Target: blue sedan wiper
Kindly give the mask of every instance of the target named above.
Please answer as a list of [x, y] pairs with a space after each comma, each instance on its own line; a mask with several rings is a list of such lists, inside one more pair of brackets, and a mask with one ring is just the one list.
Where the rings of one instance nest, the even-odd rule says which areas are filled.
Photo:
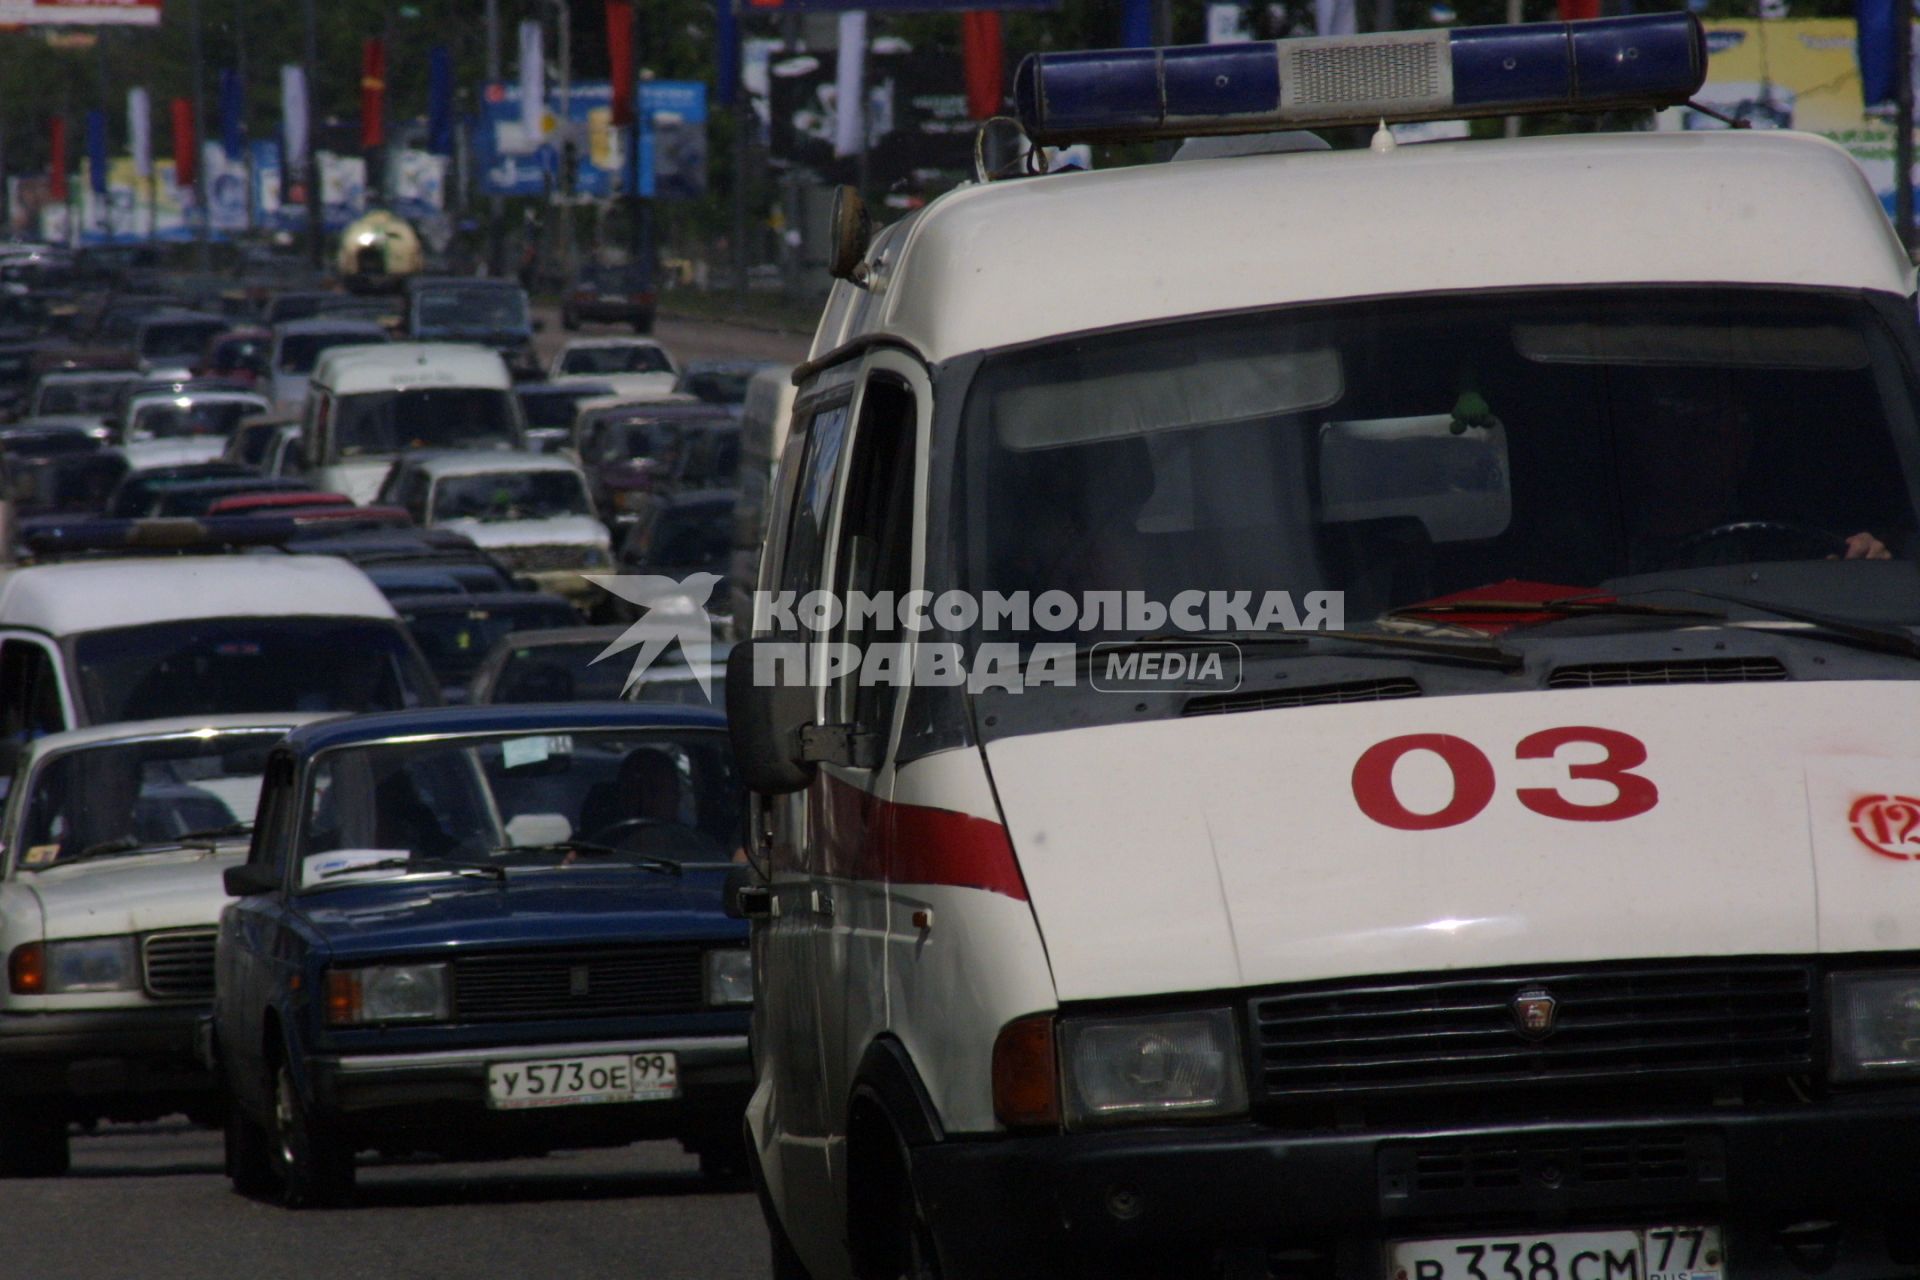
[[393, 857], [339, 867], [322, 873], [318, 878], [326, 880], [367, 871], [395, 869], [423, 869], [442, 870], [457, 874], [471, 873], [502, 881], [507, 877], [504, 868], [484, 864], [460, 862], [447, 859]]
[[508, 845], [495, 848], [493, 853], [523, 853], [564, 852], [579, 855], [616, 857], [627, 860], [625, 864], [677, 877], [683, 873], [682, 864], [669, 859], [635, 853], [595, 842], [573, 839], [558, 841]]

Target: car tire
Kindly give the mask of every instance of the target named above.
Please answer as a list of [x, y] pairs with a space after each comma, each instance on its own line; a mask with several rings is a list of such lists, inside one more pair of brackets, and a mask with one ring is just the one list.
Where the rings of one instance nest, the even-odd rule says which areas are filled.
[[580, 319], [569, 309], [562, 309], [560, 320], [562, 329], [567, 332], [578, 332], [581, 327]]
[[638, 335], [647, 336], [652, 334], [654, 327], [654, 317], [649, 314], [633, 320], [633, 331]]
[[267, 1128], [270, 1156], [281, 1203], [290, 1208], [317, 1208], [341, 1206], [351, 1199], [354, 1187], [354, 1152], [340, 1137], [319, 1123], [300, 1095], [287, 1063], [278, 1064], [272, 1084], [273, 1107]]
[[768, 1230], [771, 1248], [770, 1273], [772, 1280], [813, 1280], [778, 1220], [768, 1215]]
[[277, 1196], [279, 1184], [271, 1154], [269, 1136], [265, 1128], [251, 1117], [237, 1098], [230, 1099], [224, 1131], [225, 1171], [237, 1193], [251, 1198], [266, 1199]]
[[51, 1104], [43, 1101], [37, 1105], [16, 1103], [0, 1108], [0, 1177], [13, 1178], [62, 1176], [69, 1171], [70, 1151], [67, 1122], [64, 1116], [51, 1110]]
[[747, 1157], [743, 1142], [733, 1138], [723, 1136], [696, 1149], [700, 1175], [704, 1181], [715, 1186], [733, 1189], [745, 1189], [749, 1184]]

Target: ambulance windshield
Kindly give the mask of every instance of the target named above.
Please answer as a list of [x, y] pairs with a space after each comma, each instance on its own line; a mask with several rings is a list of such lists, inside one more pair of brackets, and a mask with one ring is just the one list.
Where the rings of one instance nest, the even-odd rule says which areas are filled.
[[1341, 591], [1349, 627], [1415, 602], [1516, 580], [1586, 592], [1638, 575], [1789, 561], [1834, 561], [1915, 557], [1919, 451], [1913, 394], [1890, 323], [1857, 296], [1674, 289], [1538, 292], [1361, 303], [1176, 324], [1061, 342], [988, 359], [975, 379], [964, 416], [964, 585], [975, 591], [1139, 592], [1164, 603], [1182, 592]]

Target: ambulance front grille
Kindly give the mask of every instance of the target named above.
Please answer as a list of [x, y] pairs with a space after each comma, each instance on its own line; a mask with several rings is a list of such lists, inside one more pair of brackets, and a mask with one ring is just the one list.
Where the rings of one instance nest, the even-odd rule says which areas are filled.
[[[1692, 1076], [1728, 1078], [1808, 1073], [1814, 1064], [1814, 981], [1810, 967], [1789, 962], [1505, 971], [1478, 976], [1414, 977], [1319, 985], [1255, 997], [1250, 1005], [1257, 1093], [1272, 1101], [1483, 1089], [1496, 1084], [1549, 1086]], [[1520, 1002], [1551, 1000], [1550, 1028], [1522, 1034]]]
[[1556, 668], [1548, 678], [1547, 687], [1552, 689], [1653, 685], [1782, 681], [1788, 678], [1787, 669], [1778, 661], [1769, 657], [1736, 658], [1573, 665]]

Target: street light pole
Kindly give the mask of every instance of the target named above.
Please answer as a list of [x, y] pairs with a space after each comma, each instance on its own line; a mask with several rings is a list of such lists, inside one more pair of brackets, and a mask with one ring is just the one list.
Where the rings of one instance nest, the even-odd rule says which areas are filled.
[[[498, 84], [501, 79], [500, 21], [499, 0], [485, 0], [485, 72], [488, 85]], [[500, 225], [503, 215], [503, 201], [499, 195], [489, 197], [489, 212], [485, 242], [485, 272], [490, 275], [498, 274], [500, 269], [499, 252]], [[481, 118], [483, 127], [491, 127], [483, 112]]]
[[1909, 250], [1914, 247], [1915, 215], [1912, 178], [1914, 159], [1913, 133], [1915, 121], [1914, 117], [1912, 12], [1905, 2], [1895, 5], [1894, 30], [1894, 59], [1896, 84], [1895, 160], [1896, 227], [1903, 246]]
[[572, 73], [572, 29], [570, 0], [554, 0], [558, 15], [557, 49], [560, 80], [560, 117], [561, 157], [559, 262], [563, 282], [570, 282], [575, 274], [574, 250], [574, 197], [576, 188], [577, 150], [571, 107]]
[[242, 170], [246, 177], [246, 218], [248, 231], [255, 229], [258, 220], [256, 182], [250, 135], [245, 126], [245, 111], [247, 76], [247, 51], [244, 18], [247, 0], [234, 0], [233, 29], [235, 48], [235, 74], [239, 84], [242, 104], [242, 137], [246, 144], [242, 157]]
[[191, 83], [193, 123], [193, 144], [200, 152], [191, 158], [194, 176], [194, 194], [196, 217], [197, 266], [203, 272], [210, 266], [209, 215], [204, 157], [204, 90], [202, 29], [200, 0], [189, 0], [189, 12], [192, 71]]
[[319, 124], [317, 116], [315, 79], [318, 67], [316, 0], [304, 0], [304, 60], [303, 91], [307, 124], [307, 136], [304, 161], [306, 177], [308, 246], [312, 264], [317, 269], [324, 269], [324, 225], [318, 152]]

